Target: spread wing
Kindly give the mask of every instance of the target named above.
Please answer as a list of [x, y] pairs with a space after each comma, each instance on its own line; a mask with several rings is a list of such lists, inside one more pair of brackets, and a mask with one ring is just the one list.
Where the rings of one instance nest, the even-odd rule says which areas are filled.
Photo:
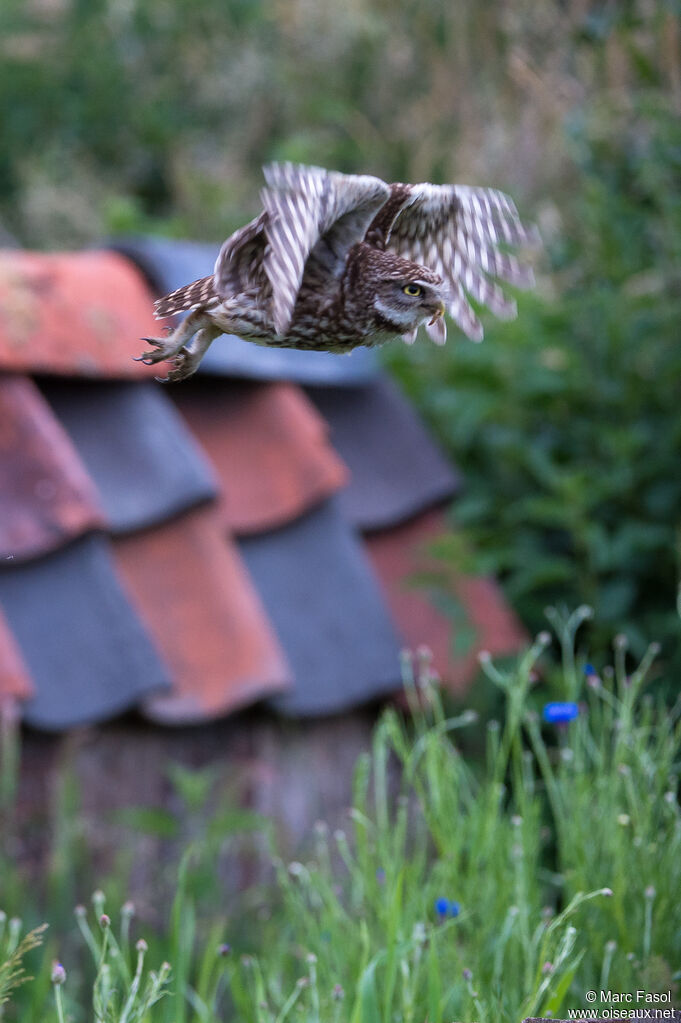
[[368, 176], [346, 175], [317, 168], [285, 163], [265, 167], [266, 187], [261, 194], [267, 217], [265, 231], [268, 244], [264, 259], [264, 268], [272, 288], [272, 313], [276, 331], [280, 335], [285, 335], [290, 325], [303, 277], [313, 279], [316, 287], [333, 286], [333, 292], [343, 272], [347, 255], [352, 245], [362, 240], [374, 216], [390, 195], [389, 186], [379, 179]]
[[493, 277], [521, 288], [531, 287], [534, 282], [533, 268], [506, 247], [536, 246], [539, 238], [535, 228], [526, 229], [521, 222], [513, 201], [503, 193], [495, 190], [453, 185], [439, 186], [425, 183], [409, 186], [393, 185], [391, 197], [370, 227], [369, 234], [374, 243], [427, 267], [440, 275], [449, 289], [448, 311], [460, 328], [473, 340], [480, 340], [483, 334], [482, 327], [467, 298], [466, 292], [501, 318], [513, 318], [516, 314], [516, 303], [505, 295]]
[[257, 289], [257, 293], [266, 301], [269, 290], [268, 281], [263, 268], [263, 261], [266, 244], [264, 226], [267, 218], [265, 212], [232, 234], [222, 245], [214, 267], [214, 273], [182, 287], [158, 299], [154, 306], [154, 315], [159, 319], [181, 312], [198, 309], [251, 288]]

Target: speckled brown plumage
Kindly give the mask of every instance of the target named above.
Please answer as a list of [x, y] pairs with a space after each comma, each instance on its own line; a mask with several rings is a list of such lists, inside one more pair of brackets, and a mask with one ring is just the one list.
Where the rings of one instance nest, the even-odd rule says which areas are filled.
[[180, 380], [193, 373], [211, 342], [221, 333], [231, 333], [262, 345], [345, 352], [359, 345], [376, 345], [399, 336], [411, 344], [423, 322], [432, 341], [445, 342], [444, 310], [471, 339], [480, 340], [483, 329], [468, 301], [467, 293], [501, 317], [515, 316], [515, 305], [492, 279], [497, 278], [523, 288], [533, 283], [531, 267], [500, 247], [523, 246], [535, 241], [535, 233], [524, 228], [510, 199], [498, 191], [455, 186], [387, 184], [374, 177], [349, 175], [291, 164], [276, 164], [265, 168], [266, 187], [262, 190], [263, 212], [224, 242], [211, 275], [195, 281], [158, 300], [154, 311], [159, 318], [186, 311], [190, 314], [167, 338], [145, 338], [154, 346], [139, 358], [148, 364], [168, 360], [174, 365], [167, 379]]

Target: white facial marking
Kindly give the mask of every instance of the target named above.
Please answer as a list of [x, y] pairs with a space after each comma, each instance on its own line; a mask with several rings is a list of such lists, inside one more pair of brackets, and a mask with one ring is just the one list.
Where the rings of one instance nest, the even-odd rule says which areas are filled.
[[398, 309], [394, 305], [384, 302], [380, 297], [376, 297], [374, 304], [376, 310], [391, 323], [400, 325], [404, 324], [405, 330], [412, 329], [414, 318], [414, 312], [412, 308]]

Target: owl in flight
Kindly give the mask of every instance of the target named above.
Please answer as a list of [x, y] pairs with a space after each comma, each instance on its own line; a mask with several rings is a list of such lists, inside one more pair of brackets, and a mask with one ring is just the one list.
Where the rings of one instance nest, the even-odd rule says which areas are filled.
[[455, 185], [387, 184], [375, 177], [349, 175], [289, 163], [266, 166], [261, 214], [222, 243], [213, 274], [179, 288], [154, 303], [157, 319], [188, 310], [186, 318], [164, 338], [142, 338], [153, 347], [138, 358], [148, 365], [168, 360], [173, 366], [165, 380], [179, 381], [194, 373], [213, 339], [226, 332], [261, 345], [345, 353], [360, 345], [374, 346], [399, 337], [411, 345], [422, 323], [432, 341], [442, 345], [446, 339], [445, 310], [470, 339], [480, 340], [484, 331], [466, 296], [466, 292], [502, 319], [516, 316], [516, 303], [503, 294], [494, 277], [521, 288], [533, 285], [532, 268], [507, 250], [535, 243], [537, 233], [522, 226], [512, 200], [499, 191]]

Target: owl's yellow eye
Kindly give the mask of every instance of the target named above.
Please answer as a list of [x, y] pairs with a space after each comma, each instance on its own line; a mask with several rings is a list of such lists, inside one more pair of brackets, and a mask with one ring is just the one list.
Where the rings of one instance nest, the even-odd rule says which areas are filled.
[[407, 295], [411, 297], [416, 297], [422, 294], [422, 289], [420, 285], [414, 284], [408, 284], [403, 287], [403, 292]]

